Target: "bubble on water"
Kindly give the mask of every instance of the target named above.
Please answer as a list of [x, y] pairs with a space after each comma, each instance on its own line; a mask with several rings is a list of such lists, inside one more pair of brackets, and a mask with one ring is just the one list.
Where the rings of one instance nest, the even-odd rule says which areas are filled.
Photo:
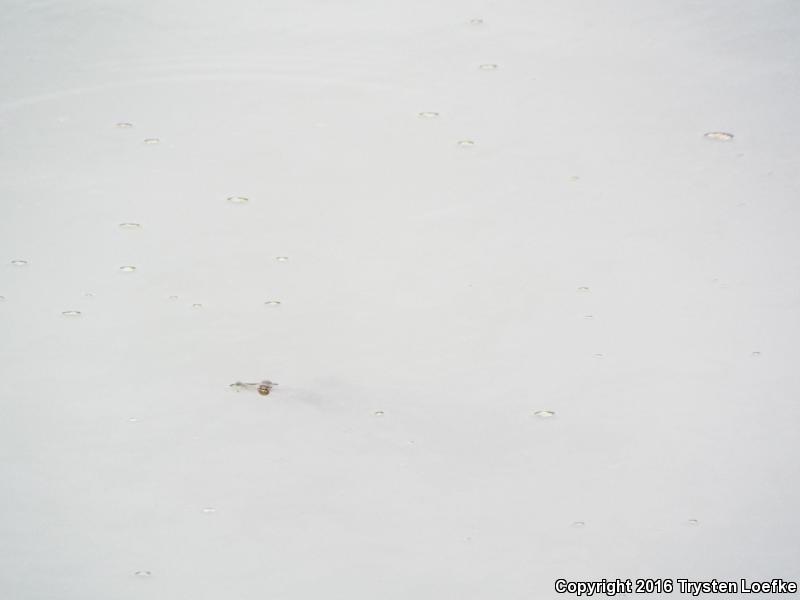
[[718, 131], [708, 132], [704, 134], [705, 138], [718, 141], [731, 141], [735, 136], [731, 133]]

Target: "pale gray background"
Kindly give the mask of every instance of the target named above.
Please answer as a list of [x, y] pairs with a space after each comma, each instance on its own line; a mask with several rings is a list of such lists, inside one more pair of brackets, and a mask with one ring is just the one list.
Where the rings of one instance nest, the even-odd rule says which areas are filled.
[[[0, 17], [0, 522], [0, 597], [11, 600], [554, 599], [552, 580], [612, 577], [800, 578], [798, 455], [800, 227], [800, 5], [796, 0], [446, 1], [4, 0]], [[269, 398], [227, 390], [230, 382], [265, 378], [282, 384]], [[708, 141], [705, 131], [734, 132], [731, 142]], [[244, 207], [225, 202], [231, 194], [250, 198]], [[551, 420], [532, 416], [539, 408], [557, 411]], [[118, 228], [126, 220], [143, 224], [138, 232]]]

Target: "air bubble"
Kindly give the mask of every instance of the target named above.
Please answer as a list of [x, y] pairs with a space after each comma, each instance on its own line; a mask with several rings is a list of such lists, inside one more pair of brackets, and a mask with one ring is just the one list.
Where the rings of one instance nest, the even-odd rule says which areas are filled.
[[489, 71], [493, 70], [497, 70], [499, 67], [499, 65], [492, 63], [485, 63], [487, 64], [483, 64], [479, 65], [479, 69]]
[[719, 141], [728, 141], [732, 140], [734, 136], [732, 133], [716, 131], [717, 132], [708, 132], [703, 135], [708, 139]]
[[77, 317], [81, 316], [82, 312], [75, 310], [67, 310], [69, 311], [64, 311], [63, 310], [62, 315], [68, 317]]
[[129, 265], [125, 265], [120, 267], [120, 270], [127, 273], [131, 273], [136, 271], [138, 267], [130, 265]]
[[281, 304], [281, 301], [275, 300], [268, 300], [270, 301], [265, 301], [264, 304], [270, 306], [277, 306]]
[[158, 138], [146, 138], [143, 140], [145, 144], [151, 145], [160, 143], [160, 139]]
[[28, 260], [16, 259], [11, 261], [10, 262], [11, 265], [19, 267], [23, 267], [28, 265]]
[[439, 117], [439, 113], [437, 112], [429, 111], [419, 112], [418, 115], [419, 117], [425, 119], [434, 119]]
[[227, 198], [227, 201], [232, 204], [243, 205], [243, 204], [247, 204], [249, 202], [249, 198], [241, 196], [232, 196]]
[[466, 140], [461, 140], [457, 142], [458, 146], [463, 147], [471, 147], [475, 145], [475, 143], [473, 140], [465, 139]]
[[141, 229], [142, 225], [140, 223], [130, 222], [119, 223], [119, 227], [122, 229], [130, 230], [134, 230]]
[[555, 411], [549, 410], [536, 410], [533, 414], [537, 417], [544, 419], [551, 418], [555, 416]]

